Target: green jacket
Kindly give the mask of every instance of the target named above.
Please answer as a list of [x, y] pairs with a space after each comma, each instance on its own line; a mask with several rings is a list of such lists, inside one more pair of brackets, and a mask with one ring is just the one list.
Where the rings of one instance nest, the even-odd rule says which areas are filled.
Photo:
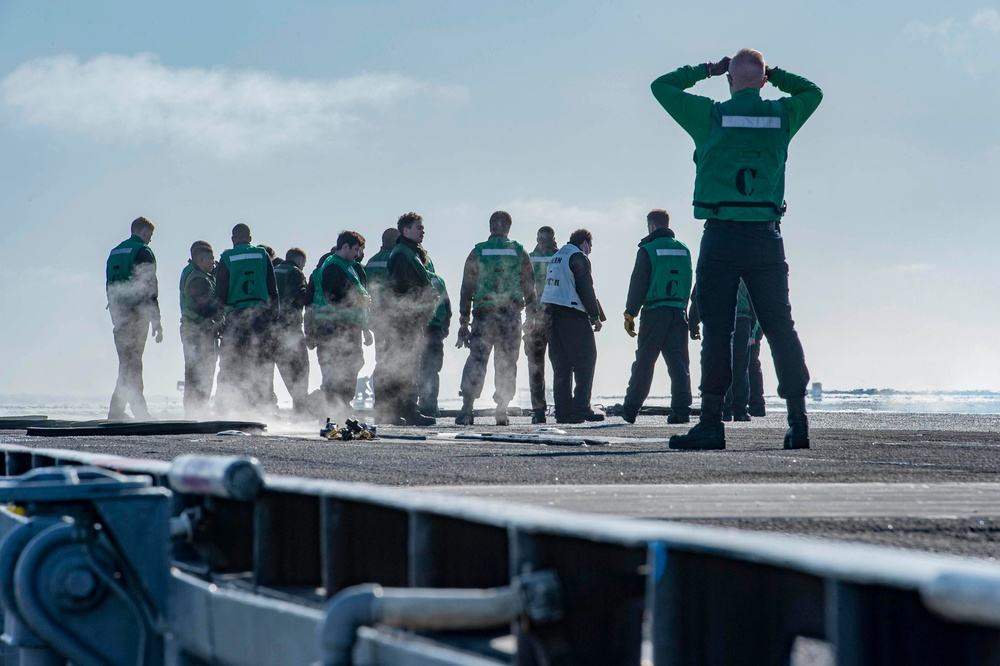
[[136, 255], [141, 249], [150, 247], [138, 236], [132, 235], [113, 249], [110, 253], [107, 261], [106, 274], [106, 284], [109, 285], [113, 283], [126, 281], [131, 278]]
[[690, 252], [684, 244], [672, 237], [659, 236], [640, 245], [649, 258], [651, 269], [647, 290], [642, 306], [644, 311], [659, 307], [674, 307], [686, 309], [692, 286], [692, 266]]
[[[313, 274], [314, 291], [313, 308], [313, 315], [317, 322], [327, 321], [353, 324], [363, 328], [367, 328], [370, 311], [367, 303], [369, 294], [360, 279], [353, 265], [336, 254], [332, 254]], [[350, 303], [344, 302], [337, 304], [328, 302], [323, 285], [323, 275], [325, 271], [334, 269], [342, 271], [346, 277], [354, 296]]]
[[709, 76], [703, 65], [682, 67], [657, 79], [651, 87], [656, 100], [692, 138], [695, 144], [694, 160], [697, 168], [694, 203], [694, 217], [700, 219], [714, 218], [749, 221], [772, 221], [780, 218], [784, 211], [784, 172], [788, 143], [816, 109], [822, 100], [822, 90], [806, 79], [779, 69], [771, 69], [768, 80], [781, 91], [792, 95], [774, 101], [761, 99], [759, 90], [743, 89], [733, 94], [730, 100], [722, 103], [684, 91]]
[[238, 309], [263, 306], [270, 304], [270, 295], [267, 278], [269, 271], [273, 276], [273, 269], [270, 258], [264, 249], [256, 245], [242, 244], [223, 252], [219, 262], [226, 267], [229, 278], [226, 293], [226, 305], [228, 309]]

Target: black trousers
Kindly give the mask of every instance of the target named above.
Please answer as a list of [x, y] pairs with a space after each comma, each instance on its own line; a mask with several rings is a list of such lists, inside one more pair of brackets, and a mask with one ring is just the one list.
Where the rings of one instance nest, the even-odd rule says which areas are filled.
[[551, 317], [546, 310], [533, 318], [531, 327], [524, 337], [524, 347], [528, 365], [529, 385], [532, 411], [545, 413], [547, 409], [545, 378], [546, 351], [548, 346], [551, 332]]
[[737, 415], [743, 415], [747, 414], [749, 399], [749, 370], [751, 346], [751, 320], [747, 317], [738, 317], [735, 322], [732, 352], [732, 365], [733, 379], [730, 388], [726, 393], [724, 410]]
[[388, 337], [389, 344], [385, 347], [385, 361], [380, 367], [376, 388], [377, 404], [384, 417], [400, 416], [405, 417], [414, 415], [418, 412], [417, 397], [417, 382], [425, 343], [428, 315], [418, 312], [408, 316], [398, 315], [392, 322]]
[[287, 390], [293, 401], [293, 407], [295, 411], [301, 411], [306, 408], [307, 401], [309, 377], [309, 364], [308, 351], [305, 338], [301, 328], [287, 328], [275, 327], [274, 354], [274, 361]]
[[703, 325], [703, 339], [701, 359], [702, 373], [701, 389], [703, 402], [702, 421], [711, 422], [721, 418], [719, 411], [732, 380], [732, 344], [739, 279], [743, 279], [755, 308], [762, 329], [771, 349], [778, 381], [778, 395], [784, 398], [799, 398], [804, 395], [809, 379], [802, 346], [794, 327], [788, 295], [788, 270], [780, 231], [765, 223], [708, 220], [705, 225], [696, 272], [697, 302]]
[[756, 343], [751, 346], [748, 372], [749, 382], [749, 399], [748, 406], [750, 410], [759, 413], [765, 409], [763, 378], [760, 359], [762, 334], [758, 333]]
[[186, 417], [192, 419], [204, 418], [210, 415], [209, 401], [214, 383], [219, 354], [219, 341], [215, 331], [215, 323], [210, 323], [203, 326], [182, 323], [180, 329], [185, 364], [183, 404]]
[[256, 307], [228, 311], [220, 345], [220, 365], [217, 398], [217, 411], [230, 411], [243, 412], [253, 416], [273, 411], [272, 394], [274, 364], [269, 336], [271, 312], [268, 308]]
[[126, 406], [130, 407], [133, 415], [137, 419], [149, 420], [150, 416], [143, 393], [144, 387], [142, 374], [143, 370], [142, 358], [147, 338], [150, 334], [150, 322], [126, 319], [122, 319], [115, 323], [113, 334], [118, 358], [118, 373], [115, 388], [110, 402], [108, 418], [113, 421], [126, 418]]
[[322, 375], [321, 389], [326, 399], [328, 408], [336, 411], [338, 415], [351, 410], [351, 403], [356, 395], [357, 377], [364, 364], [364, 358], [361, 327], [357, 325], [338, 323], [334, 324], [317, 325], [317, 355]]
[[421, 358], [418, 385], [418, 406], [421, 413], [430, 416], [436, 416], [438, 409], [438, 402], [440, 387], [440, 372], [443, 366], [444, 352], [444, 333], [441, 326], [427, 326], [423, 354]]
[[473, 312], [471, 332], [470, 354], [465, 364], [460, 387], [462, 396], [466, 400], [479, 398], [482, 392], [490, 354], [494, 353], [495, 390], [493, 398], [496, 403], [506, 405], [514, 398], [516, 387], [517, 361], [519, 356], [521, 339], [521, 312], [513, 308], [482, 308]]
[[590, 403], [597, 356], [596, 342], [593, 330], [588, 317], [584, 315], [579, 317], [571, 316], [553, 316], [549, 346], [549, 356], [553, 369], [553, 394], [556, 420], [560, 422], [568, 421], [571, 417], [586, 414], [591, 410]]
[[664, 359], [671, 382], [671, 412], [679, 416], [686, 417], [690, 415], [692, 399], [689, 367], [688, 336], [688, 324], [685, 308], [667, 307], [642, 310], [638, 333], [636, 359], [632, 365], [631, 374], [623, 405], [626, 414], [636, 415], [649, 394], [656, 362], [660, 356]]

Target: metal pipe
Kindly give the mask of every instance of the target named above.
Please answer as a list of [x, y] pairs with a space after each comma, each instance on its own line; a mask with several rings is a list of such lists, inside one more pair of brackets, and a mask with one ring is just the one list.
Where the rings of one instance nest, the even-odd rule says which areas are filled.
[[489, 628], [509, 623], [520, 615], [523, 607], [520, 592], [516, 587], [504, 587], [482, 590], [450, 589], [446, 590], [391, 588], [384, 588], [374, 583], [347, 588], [336, 595], [329, 603], [324, 621], [319, 627], [323, 664], [327, 666], [350, 666], [358, 627], [380, 624], [411, 630], [456, 630]]

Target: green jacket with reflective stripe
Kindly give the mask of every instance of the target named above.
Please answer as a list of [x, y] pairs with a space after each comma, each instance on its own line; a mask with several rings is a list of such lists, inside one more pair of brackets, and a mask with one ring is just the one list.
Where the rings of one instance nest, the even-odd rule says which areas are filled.
[[242, 244], [223, 252], [220, 262], [226, 265], [229, 277], [226, 305], [228, 309], [239, 309], [266, 305], [270, 303], [267, 281], [268, 266], [271, 261], [266, 251], [257, 245]]
[[128, 281], [131, 277], [136, 255], [141, 249], [150, 247], [137, 235], [133, 235], [119, 244], [110, 253], [107, 261], [106, 274], [106, 284]]
[[659, 103], [692, 138], [695, 144], [694, 160], [697, 168], [694, 202], [694, 216], [699, 219], [714, 218], [743, 221], [771, 221], [780, 219], [784, 211], [784, 177], [788, 143], [823, 100], [820, 88], [804, 78], [779, 69], [770, 70], [769, 80], [776, 88], [792, 96], [775, 100], [762, 100], [757, 89], [745, 89], [735, 92], [730, 100], [721, 103], [684, 91], [707, 77], [705, 66], [698, 65], [682, 67], [653, 81], [652, 91]]
[[685, 309], [690, 296], [692, 284], [692, 265], [690, 252], [684, 244], [671, 237], [661, 236], [641, 245], [649, 257], [651, 269], [649, 283], [642, 308], [646, 310], [661, 307], [675, 307]]
[[523, 305], [523, 298], [520, 280], [524, 251], [522, 246], [517, 242], [501, 236], [491, 236], [488, 240], [477, 244], [474, 249], [478, 265], [476, 289], [473, 298], [476, 307], [490, 307], [508, 304], [514, 302]]

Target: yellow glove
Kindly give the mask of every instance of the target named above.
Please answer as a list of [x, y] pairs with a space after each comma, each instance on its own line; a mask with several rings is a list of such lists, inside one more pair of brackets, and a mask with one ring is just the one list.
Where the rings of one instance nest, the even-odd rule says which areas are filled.
[[635, 324], [634, 317], [626, 312], [624, 315], [624, 327], [627, 333], [631, 337], [636, 337]]

